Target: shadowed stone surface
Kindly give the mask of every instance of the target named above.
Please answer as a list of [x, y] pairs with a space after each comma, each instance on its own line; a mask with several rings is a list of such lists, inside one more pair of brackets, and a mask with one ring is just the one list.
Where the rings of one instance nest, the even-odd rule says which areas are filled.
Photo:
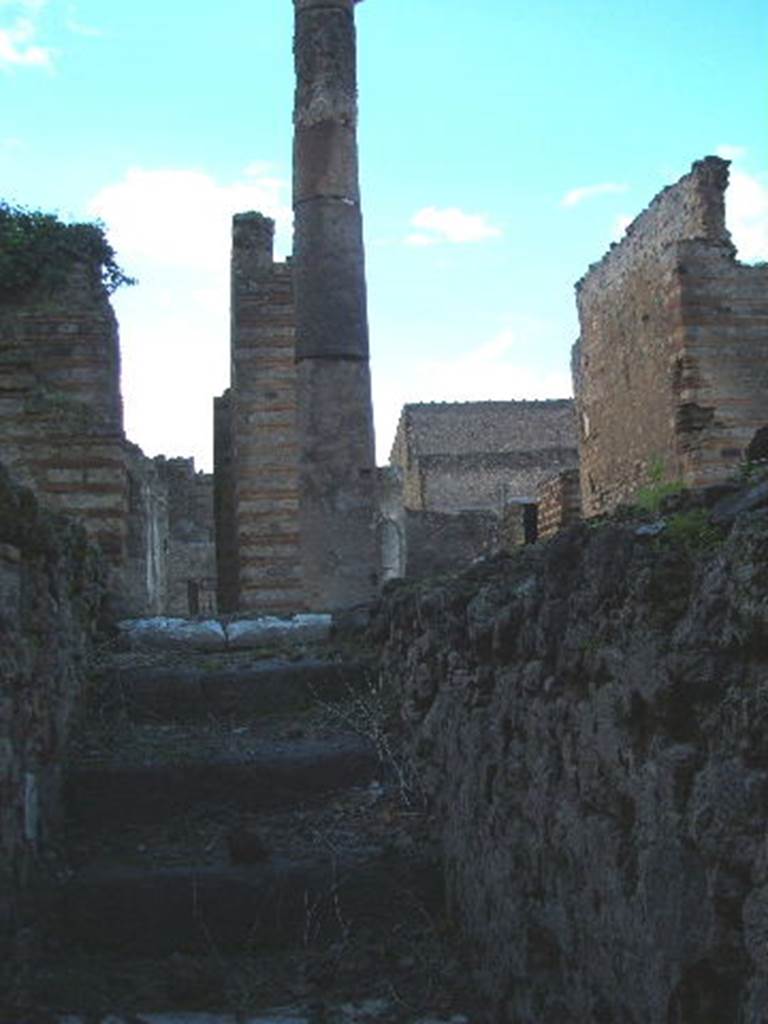
[[441, 830], [450, 901], [475, 947], [478, 979], [495, 1004], [492, 1020], [520, 1024], [604, 1022], [611, 1024], [764, 1024], [768, 1002], [768, 883], [765, 826], [768, 786], [768, 509], [742, 513], [720, 540], [694, 494], [687, 508], [683, 495], [657, 535], [641, 535], [634, 521], [573, 529], [544, 544], [457, 577], [389, 590], [379, 621], [379, 636], [387, 642], [382, 672], [400, 694], [412, 733], [414, 759]]
[[379, 771], [379, 760], [370, 742], [354, 736], [340, 736], [327, 740], [262, 743], [245, 759], [184, 763], [176, 760], [168, 764], [75, 768], [67, 771], [64, 783], [64, 800], [72, 820], [94, 823], [114, 819], [131, 822], [161, 821], [173, 813], [180, 813], [198, 803], [217, 803], [251, 811], [293, 803], [348, 785], [366, 783]]

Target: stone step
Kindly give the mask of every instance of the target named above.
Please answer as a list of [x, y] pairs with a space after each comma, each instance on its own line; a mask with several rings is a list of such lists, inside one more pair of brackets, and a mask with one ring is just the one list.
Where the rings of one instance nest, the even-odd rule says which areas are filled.
[[211, 667], [187, 658], [171, 665], [133, 665], [111, 668], [99, 684], [100, 699], [122, 708], [137, 721], [167, 720], [184, 721], [209, 717], [248, 719], [256, 716], [299, 710], [319, 701], [337, 702], [368, 686], [372, 667], [364, 662], [344, 664], [319, 660], [268, 660], [238, 665]]
[[65, 812], [70, 822], [82, 825], [157, 823], [207, 804], [250, 812], [295, 805], [339, 789], [364, 784], [376, 778], [382, 769], [375, 747], [368, 739], [349, 733], [290, 740], [260, 738], [247, 731], [215, 728], [163, 730], [144, 727], [128, 756], [143, 759], [142, 763], [80, 763], [69, 767], [64, 774], [62, 793]]
[[375, 999], [329, 1007], [323, 1006], [322, 1017], [318, 1017], [318, 1011], [298, 1006], [277, 1007], [257, 1015], [181, 1012], [129, 1014], [86, 1015], [67, 1015], [58, 1017], [56, 1024], [318, 1024], [319, 1019], [325, 1024], [378, 1024], [390, 1024], [394, 1020], [407, 1024], [470, 1024], [468, 1017], [462, 1014], [440, 1015], [413, 1012], [404, 1016], [392, 1000]]
[[320, 848], [313, 859], [275, 858], [268, 864], [226, 868], [169, 869], [153, 872], [129, 868], [89, 869], [56, 886], [46, 896], [46, 914], [52, 934], [83, 950], [112, 950], [126, 956], [158, 957], [178, 953], [270, 949], [280, 946], [307, 948], [332, 942], [372, 922], [385, 933], [416, 901], [426, 914], [438, 914], [443, 903], [442, 876], [435, 862], [398, 857], [376, 849], [347, 858]]

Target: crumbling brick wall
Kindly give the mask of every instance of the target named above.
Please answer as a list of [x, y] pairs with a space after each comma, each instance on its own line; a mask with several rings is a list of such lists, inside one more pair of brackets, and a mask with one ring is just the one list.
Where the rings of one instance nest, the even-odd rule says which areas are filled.
[[658, 195], [600, 262], [592, 266], [576, 287], [582, 337], [574, 350], [573, 367], [579, 424], [584, 514], [595, 515], [631, 498], [640, 486], [661, 478], [696, 485], [720, 481], [736, 469], [755, 431], [768, 421], [768, 268], [739, 265], [725, 223], [724, 195], [728, 180], [728, 162], [713, 156], [694, 164], [690, 173]]
[[[231, 384], [228, 403], [219, 402], [217, 413], [216, 473], [221, 479], [217, 493], [219, 565], [225, 567], [225, 602], [240, 609], [267, 612], [297, 611], [303, 606], [298, 527], [298, 453], [296, 417], [295, 327], [291, 265], [273, 262], [273, 222], [255, 213], [235, 215], [233, 226], [231, 309]], [[234, 523], [236, 552], [222, 545], [228, 523]], [[236, 587], [230, 577], [237, 571]]]
[[51, 505], [74, 512], [116, 569], [124, 563], [127, 528], [127, 483], [124, 461], [122, 407], [119, 386], [119, 353], [116, 321], [97, 265], [74, 258], [57, 286], [32, 288], [0, 302], [0, 454], [15, 476], [29, 485]]
[[546, 480], [540, 485], [538, 493], [538, 537], [543, 540], [548, 538], [578, 521], [581, 517], [581, 497], [580, 474], [578, 469], [571, 469], [557, 474]]
[[43, 510], [30, 490], [14, 484], [4, 467], [0, 466], [0, 951], [14, 924], [18, 895], [30, 879], [40, 846], [44, 844], [56, 819], [61, 758], [71, 720], [77, 711], [105, 589], [105, 570], [96, 549], [88, 543], [85, 531], [64, 517]]

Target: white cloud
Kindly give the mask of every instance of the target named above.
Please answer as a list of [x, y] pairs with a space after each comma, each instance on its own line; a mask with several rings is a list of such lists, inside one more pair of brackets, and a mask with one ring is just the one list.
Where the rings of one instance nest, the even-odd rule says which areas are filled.
[[374, 366], [373, 381], [374, 403], [376, 412], [377, 462], [387, 463], [402, 405], [411, 402], [444, 401], [467, 401], [557, 398], [568, 397], [573, 391], [568, 363], [555, 369], [537, 362], [536, 356], [543, 325], [528, 324], [521, 330], [505, 329], [485, 343], [452, 356], [441, 359], [413, 359], [407, 375], [384, 372]]
[[89, 203], [89, 212], [103, 219], [108, 224], [111, 242], [124, 260], [146, 260], [153, 264], [216, 271], [227, 265], [232, 213], [257, 210], [275, 219], [282, 241], [290, 226], [290, 211], [283, 200], [284, 182], [276, 177], [258, 176], [247, 171], [242, 179], [229, 185], [221, 185], [204, 171], [189, 169], [147, 169], [136, 167], [128, 170], [122, 180], [101, 190]]
[[593, 185], [574, 188], [565, 194], [561, 200], [561, 205], [565, 207], [571, 207], [577, 205], [586, 200], [594, 198], [598, 196], [609, 194], [620, 194], [628, 191], [629, 186], [625, 184], [613, 183], [602, 183]]
[[746, 150], [744, 147], [726, 144], [717, 147], [716, 152], [717, 155], [725, 159], [732, 160], [737, 160], [744, 157], [746, 154]]
[[223, 185], [201, 170], [131, 168], [121, 180], [102, 189], [89, 203], [88, 212], [106, 222], [109, 239], [126, 271], [140, 280], [138, 286], [116, 292], [114, 303], [120, 324], [126, 431], [149, 454], [194, 455], [198, 467], [211, 467], [211, 401], [229, 385], [229, 268], [232, 213], [257, 210], [276, 220], [276, 258], [282, 258], [290, 243], [291, 213], [283, 198], [288, 186], [263, 164], [253, 164], [238, 181]]
[[768, 186], [765, 180], [738, 170], [731, 170], [730, 183], [726, 196], [726, 220], [740, 259], [746, 261], [755, 261], [768, 260]]
[[628, 227], [632, 222], [634, 218], [630, 215], [625, 213], [621, 213], [614, 219], [611, 235], [612, 241], [618, 242], [622, 239]]
[[3, 6], [9, 6], [19, 12], [11, 24], [0, 28], [0, 69], [8, 70], [14, 67], [38, 67], [51, 69], [53, 51], [34, 42], [37, 31], [36, 19], [48, 0], [4, 0]]
[[487, 214], [468, 214], [458, 208], [439, 209], [435, 207], [426, 207], [417, 212], [411, 219], [411, 225], [422, 230], [407, 236], [405, 240], [407, 244], [415, 246], [425, 246], [443, 243], [465, 244], [481, 241], [488, 238], [501, 236], [502, 230], [488, 222]]

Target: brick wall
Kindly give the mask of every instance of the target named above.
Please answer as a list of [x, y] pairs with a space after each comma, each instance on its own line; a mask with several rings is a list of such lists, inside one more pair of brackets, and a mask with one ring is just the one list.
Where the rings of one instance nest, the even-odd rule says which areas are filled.
[[693, 484], [721, 480], [736, 468], [753, 434], [768, 418], [765, 399], [768, 394], [765, 354], [768, 343], [767, 269], [739, 265], [725, 225], [724, 194], [728, 179], [728, 162], [712, 156], [694, 164], [690, 173], [658, 195], [628, 229], [626, 235], [576, 286], [582, 337], [574, 351], [574, 380], [579, 422], [584, 514], [595, 515], [630, 499], [640, 486], [659, 478]]
[[256, 214], [236, 215], [233, 222], [231, 353], [232, 357], [231, 400], [232, 467], [238, 574], [237, 608], [265, 612], [297, 611], [303, 606], [298, 529], [298, 449], [296, 437], [296, 388], [294, 311], [291, 265], [272, 262], [273, 222]]
[[547, 479], [540, 485], [538, 493], [538, 536], [544, 540], [581, 519], [581, 497], [580, 474], [578, 469], [571, 469], [557, 474]]
[[26, 482], [52, 506], [75, 512], [93, 539], [97, 540], [115, 571], [125, 562], [128, 491], [123, 449], [122, 405], [119, 387], [119, 353], [116, 321], [100, 277], [100, 267], [76, 260], [69, 266], [67, 279], [51, 291], [33, 290], [0, 304], [0, 455], [17, 478]]

